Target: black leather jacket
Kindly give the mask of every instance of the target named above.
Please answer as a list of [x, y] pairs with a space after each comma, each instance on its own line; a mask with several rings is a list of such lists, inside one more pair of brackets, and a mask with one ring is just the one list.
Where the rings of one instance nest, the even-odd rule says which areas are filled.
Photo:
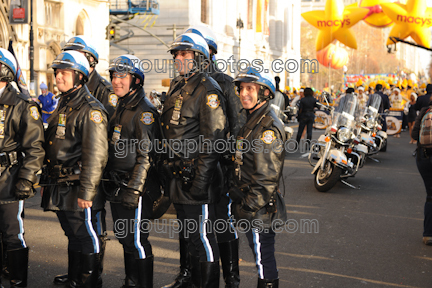
[[305, 115], [309, 115], [314, 113], [314, 108], [318, 108], [317, 102], [319, 102], [312, 96], [306, 96], [299, 100], [299, 118], [301, 118]]
[[[285, 135], [283, 125], [270, 107], [268, 102], [261, 107], [249, 116], [246, 125], [240, 130], [239, 135], [251, 144], [250, 149], [242, 148], [247, 151], [242, 154], [243, 158], [241, 168], [241, 178], [235, 175], [235, 186], [239, 189], [238, 193], [231, 193], [232, 189], [230, 191], [230, 197], [234, 200], [233, 209], [233, 213], [236, 220], [245, 219], [251, 221], [255, 219], [261, 220], [263, 225], [267, 228], [271, 227], [273, 221], [278, 219], [286, 222], [286, 209], [283, 197], [278, 190], [279, 180], [282, 175], [285, 153], [284, 147]], [[273, 205], [277, 206], [277, 212], [268, 214], [269, 204], [272, 197], [274, 200]], [[261, 149], [261, 151], [253, 149]]]
[[[127, 175], [127, 187], [142, 192], [147, 178], [148, 172], [155, 160], [155, 139], [160, 140], [160, 117], [156, 109], [145, 96], [144, 89], [142, 89], [124, 99], [120, 98], [119, 105], [116, 111], [110, 120], [109, 138], [110, 142], [109, 157], [106, 172], [114, 171], [120, 175]], [[121, 124], [120, 136], [113, 130]], [[122, 142], [121, 150], [119, 145], [115, 146], [116, 141]], [[112, 195], [107, 195], [110, 200]]]
[[226, 104], [226, 110], [230, 135], [234, 136], [234, 140], [236, 138], [239, 131], [243, 126], [246, 122], [246, 113], [241, 109], [243, 108], [239, 97], [233, 84], [233, 78], [223, 73], [218, 71], [213, 71], [210, 75], [219, 85], [221, 87]]
[[45, 152], [43, 149], [44, 137], [43, 126], [38, 106], [26, 96], [18, 91], [9, 83], [0, 97], [0, 105], [5, 113], [4, 128], [3, 134], [5, 138], [0, 138], [0, 152], [10, 152], [15, 151], [19, 153], [25, 152], [25, 157], [19, 160], [18, 164], [12, 166], [7, 168], [1, 173], [0, 180], [0, 204], [4, 204], [11, 203], [16, 201], [14, 193], [16, 181], [20, 178], [26, 179], [33, 183], [38, 182], [36, 174], [42, 167]]
[[[76, 91], [66, 96], [61, 96], [61, 100], [58, 107], [49, 119], [49, 126], [46, 131], [46, 141], [45, 145], [46, 155], [45, 161], [50, 172], [56, 164], [66, 168], [80, 166], [79, 181], [77, 185], [70, 186], [64, 185], [55, 185], [45, 187], [42, 200], [42, 207], [47, 210], [83, 211], [77, 205], [77, 198], [89, 201], [93, 201], [96, 196], [98, 186], [102, 178], [102, 174], [108, 159], [108, 139], [107, 135], [108, 127], [107, 113], [102, 104], [95, 98], [90, 93], [86, 85]], [[66, 114], [66, 121], [64, 139], [59, 138], [58, 134], [59, 118], [60, 114]], [[50, 178], [50, 184], [58, 184], [56, 179]]]
[[109, 119], [113, 115], [117, 106], [118, 100], [118, 96], [115, 94], [111, 84], [107, 80], [100, 76], [100, 75], [95, 69], [90, 75], [89, 79], [86, 85], [93, 96], [102, 103], [108, 113]]
[[[216, 81], [204, 73], [197, 73], [187, 80], [173, 81], [167, 96], [161, 118], [161, 123], [164, 136], [168, 141], [178, 141], [181, 148], [174, 159], [168, 159], [169, 161], [177, 159], [184, 159], [195, 160], [194, 166], [195, 176], [191, 187], [187, 189], [181, 185], [181, 179], [175, 177], [170, 184], [170, 196], [173, 203], [184, 204], [208, 204], [216, 201], [221, 190], [221, 172], [218, 168], [219, 154], [215, 151], [213, 146], [209, 148], [202, 142], [203, 138], [211, 143], [219, 139], [225, 139], [226, 135], [227, 123], [224, 99], [220, 88]], [[180, 114], [179, 124], [174, 124], [170, 122], [172, 119], [175, 103], [180, 93], [183, 98]], [[187, 151], [186, 141], [195, 141], [201, 149], [195, 149], [198, 151]]]

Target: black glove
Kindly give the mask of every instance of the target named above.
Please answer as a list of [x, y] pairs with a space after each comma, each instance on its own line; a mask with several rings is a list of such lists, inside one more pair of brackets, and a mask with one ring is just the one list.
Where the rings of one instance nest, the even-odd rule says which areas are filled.
[[18, 200], [23, 200], [28, 198], [34, 195], [33, 184], [33, 183], [25, 179], [19, 178], [15, 186], [15, 195]]
[[121, 194], [122, 194], [121, 200], [122, 206], [126, 209], [133, 210], [137, 208], [138, 208], [139, 199], [140, 195], [140, 192], [136, 190], [129, 188], [122, 188]]

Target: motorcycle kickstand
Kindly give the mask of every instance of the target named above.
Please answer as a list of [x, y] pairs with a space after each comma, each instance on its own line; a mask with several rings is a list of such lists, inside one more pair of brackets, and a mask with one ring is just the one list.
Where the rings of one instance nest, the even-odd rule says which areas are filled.
[[380, 160], [377, 159], [369, 156], [367, 156], [367, 159], [370, 159], [376, 162], [376, 163], [380, 163]]
[[344, 184], [351, 188], [358, 190], [360, 190], [360, 186], [357, 187], [351, 184], [346, 181], [341, 179], [340, 181]]

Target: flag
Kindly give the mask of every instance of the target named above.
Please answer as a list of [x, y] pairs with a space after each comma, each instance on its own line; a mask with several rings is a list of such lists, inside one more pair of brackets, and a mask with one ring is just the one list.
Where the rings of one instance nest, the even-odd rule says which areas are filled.
[[262, 22], [262, 16], [263, 0], [258, 0], [257, 2], [256, 19], [256, 32], [261, 32], [263, 31]]
[[26, 95], [31, 98], [30, 94], [27, 87], [25, 79], [17, 59], [16, 58], [13, 48], [12, 44], [12, 40], [10, 40], [8, 49], [12, 54], [15, 58], [17, 65], [17, 72], [14, 80], [16, 83], [21, 93], [22, 93]]

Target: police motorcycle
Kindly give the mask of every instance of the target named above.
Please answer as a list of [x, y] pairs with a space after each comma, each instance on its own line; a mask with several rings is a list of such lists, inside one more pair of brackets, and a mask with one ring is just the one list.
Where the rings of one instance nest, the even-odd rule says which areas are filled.
[[290, 106], [288, 110], [284, 109], [285, 104], [285, 100], [282, 93], [280, 91], [276, 91], [275, 93], [275, 97], [274, 98], [270, 100], [270, 106], [278, 117], [281, 122], [284, 126], [284, 130], [286, 134], [287, 138], [286, 136], [287, 141], [291, 138], [294, 132], [293, 129], [285, 124], [288, 120], [288, 118], [285, 112], [289, 112], [290, 114], [290, 111], [295, 109], [296, 112], [296, 108], [291, 108]]
[[[376, 154], [380, 151], [385, 151], [387, 144], [387, 132], [382, 131], [382, 127], [379, 123], [380, 117], [383, 121], [383, 119], [379, 113], [378, 113], [382, 100], [381, 96], [377, 94], [371, 94], [369, 98], [361, 118], [360, 120], [361, 126], [361, 131], [359, 137], [361, 141], [361, 144], [365, 145], [368, 149], [364, 156], [379, 163], [379, 160], [372, 157], [372, 155]], [[364, 163], [363, 160], [362, 167]]]
[[161, 114], [163, 109], [163, 105], [160, 99], [161, 99], [161, 93], [155, 90], [152, 90], [148, 95], [146, 92], [146, 96], [155, 107], [157, 110], [159, 114]]
[[[358, 171], [361, 160], [361, 156], [356, 152], [359, 141], [356, 137], [356, 123], [355, 114], [358, 102], [354, 94], [349, 93], [342, 97], [339, 103], [339, 106], [333, 109], [328, 107], [332, 116], [331, 125], [327, 128], [325, 133], [318, 138], [318, 142], [312, 145], [309, 155], [309, 162], [314, 168], [311, 173], [315, 176], [314, 184], [316, 189], [321, 192], [325, 192], [329, 190], [339, 181], [352, 188], [358, 189], [344, 180], [349, 177], [353, 177]], [[313, 160], [318, 160], [314, 165]]]

